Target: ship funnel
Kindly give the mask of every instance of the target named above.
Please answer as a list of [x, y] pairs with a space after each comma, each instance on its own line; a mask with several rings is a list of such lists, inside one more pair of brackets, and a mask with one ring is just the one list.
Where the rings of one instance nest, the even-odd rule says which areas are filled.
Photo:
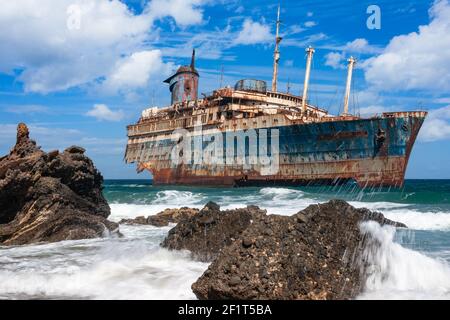
[[311, 67], [312, 58], [315, 51], [310, 45], [306, 50], [307, 54], [307, 60], [304, 85], [302, 100], [302, 114], [304, 115], [306, 114], [306, 110], [307, 96], [309, 83]]
[[195, 68], [195, 48], [192, 54], [191, 62], [190, 66], [183, 66], [179, 67], [175, 74], [168, 78], [164, 82], [169, 84], [169, 89], [171, 93], [171, 104], [184, 103], [190, 101], [194, 101], [198, 99], [198, 88], [199, 74]]
[[350, 94], [351, 89], [352, 75], [354, 66], [356, 63], [356, 59], [352, 57], [351, 56], [348, 60], [348, 70], [346, 87], [346, 91], [344, 99], [344, 110], [343, 114], [344, 116], [349, 114], [349, 110], [348, 110]]
[[278, 6], [278, 10], [276, 26], [276, 39], [274, 55], [273, 77], [272, 82], [272, 91], [275, 92], [277, 91], [277, 87], [278, 69], [280, 57], [279, 44], [281, 43], [282, 39], [279, 34], [280, 24], [281, 23], [280, 18], [280, 6]]

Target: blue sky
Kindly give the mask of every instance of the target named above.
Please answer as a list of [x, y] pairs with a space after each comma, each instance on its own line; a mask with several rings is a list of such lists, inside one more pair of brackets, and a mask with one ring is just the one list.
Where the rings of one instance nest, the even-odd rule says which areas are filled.
[[[15, 127], [18, 122], [25, 122], [31, 127], [31, 134], [45, 150], [62, 149], [73, 144], [83, 145], [106, 178], [145, 178], [149, 175], [136, 175], [134, 166], [124, 164], [123, 157], [126, 141], [126, 125], [135, 122], [143, 109], [152, 105], [164, 106], [169, 103], [168, 88], [161, 82], [180, 65], [189, 63], [192, 47], [197, 49], [197, 67], [201, 74], [199, 92], [209, 92], [218, 87], [222, 67], [224, 83], [232, 85], [241, 78], [255, 78], [271, 81], [277, 0], [131, 0], [127, 1], [63, 0], [0, 0], [0, 154], [6, 154], [15, 141]], [[415, 146], [407, 172], [407, 178], [450, 178], [450, 50], [450, 5], [447, 0], [433, 1], [342, 0], [332, 2], [323, 0], [285, 1], [281, 2], [282, 27], [281, 62], [279, 90], [285, 91], [289, 80], [292, 93], [300, 93], [304, 79], [305, 49], [309, 44], [316, 48], [311, 78], [310, 97], [312, 103], [337, 114], [342, 107], [346, 72], [345, 61], [351, 54], [358, 59], [354, 80], [350, 109], [365, 115], [384, 111], [427, 109], [430, 114]], [[366, 11], [369, 5], [377, 5], [381, 11], [381, 29], [369, 30], [366, 24], [369, 15]]]

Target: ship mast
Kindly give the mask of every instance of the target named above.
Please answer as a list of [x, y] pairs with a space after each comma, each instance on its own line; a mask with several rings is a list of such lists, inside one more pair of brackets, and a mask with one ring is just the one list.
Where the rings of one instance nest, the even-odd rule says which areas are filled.
[[307, 94], [308, 90], [309, 82], [311, 67], [312, 58], [315, 51], [310, 45], [306, 50], [307, 54], [307, 62], [305, 76], [304, 87], [302, 99], [302, 114], [304, 115], [306, 114], [306, 110]]
[[349, 114], [349, 110], [348, 109], [351, 86], [352, 76], [354, 66], [356, 63], [356, 59], [355, 59], [352, 57], [351, 56], [348, 60], [348, 70], [346, 87], [346, 91], [344, 101], [344, 110], [343, 115], [345, 116]]
[[281, 24], [280, 17], [280, 4], [278, 7], [277, 21], [276, 24], [276, 41], [274, 55], [273, 77], [272, 82], [272, 91], [275, 92], [277, 91], [277, 86], [278, 70], [278, 66], [280, 58], [279, 45], [281, 43], [282, 39], [283, 38], [279, 36], [280, 22]]

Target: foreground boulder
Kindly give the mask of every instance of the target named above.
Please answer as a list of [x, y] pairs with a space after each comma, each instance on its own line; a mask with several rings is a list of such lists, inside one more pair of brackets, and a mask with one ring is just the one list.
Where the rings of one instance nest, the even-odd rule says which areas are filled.
[[248, 207], [244, 209], [221, 211], [217, 204], [210, 202], [197, 214], [188, 219], [181, 220], [176, 227], [169, 231], [168, 235], [162, 244], [163, 247], [174, 250], [188, 250], [192, 252], [195, 258], [201, 261], [212, 261], [220, 252], [225, 247], [229, 245], [238, 238], [243, 231], [250, 226], [253, 221], [265, 216], [266, 212], [256, 207]]
[[[363, 209], [356, 209], [343, 201], [334, 200], [327, 203], [311, 206], [293, 216], [267, 215], [256, 207], [220, 212], [216, 206], [214, 210], [203, 210], [196, 216], [187, 221], [183, 221], [171, 230], [163, 245], [172, 249], [187, 249], [203, 258], [209, 258], [213, 261], [207, 270], [191, 287], [199, 299], [349, 299], [354, 297], [361, 291], [365, 270], [361, 255], [367, 240], [360, 233], [360, 222], [371, 220], [399, 227], [407, 226], [386, 219], [382, 214]], [[207, 226], [200, 221], [209, 221]]]
[[102, 194], [102, 188], [103, 178], [94, 166], [91, 160], [85, 156], [83, 148], [73, 146], [61, 153], [56, 150], [46, 153], [36, 146], [36, 142], [29, 138], [29, 132], [26, 124], [19, 124], [17, 132], [17, 143], [7, 156], [0, 158], [0, 245], [18, 245], [45, 241], [50, 242], [91, 238], [102, 236], [118, 229], [118, 224], [106, 220], [110, 213], [110, 208]]
[[147, 217], [141, 216], [137, 217], [133, 219], [122, 219], [118, 224], [135, 225], [150, 225], [158, 227], [162, 227], [167, 226], [171, 223], [178, 223], [183, 220], [190, 218], [197, 214], [198, 214], [199, 210], [185, 207], [178, 209], [167, 209], [155, 215]]

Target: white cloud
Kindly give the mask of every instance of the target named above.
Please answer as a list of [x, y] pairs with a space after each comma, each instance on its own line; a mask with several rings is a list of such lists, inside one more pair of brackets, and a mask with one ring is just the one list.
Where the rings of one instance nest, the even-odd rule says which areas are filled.
[[367, 117], [371, 116], [378, 115], [382, 114], [384, 112], [388, 112], [389, 110], [389, 109], [383, 106], [377, 105], [372, 105], [370, 106], [361, 108], [358, 110], [360, 115], [363, 117]]
[[305, 27], [309, 27], [308, 28], [316, 26], [318, 24], [314, 21], [308, 21], [304, 23]]
[[124, 58], [117, 62], [113, 71], [102, 84], [103, 89], [109, 92], [117, 92], [126, 93], [132, 90], [147, 87], [152, 77], [158, 78], [156, 80], [168, 75], [175, 66], [171, 63], [164, 63], [162, 59], [162, 54], [160, 50], [150, 50], [148, 51], [144, 51], [136, 52], [129, 56]]
[[[172, 0], [168, 1], [154, 0], [149, 3], [141, 14], [133, 14], [123, 2], [116, 0], [107, 1], [85, 0], [18, 0], [16, 1], [2, 1], [0, 13], [0, 29], [8, 32], [0, 32], [0, 72], [12, 74], [17, 70], [21, 71], [18, 80], [23, 82], [25, 91], [43, 93], [60, 91], [98, 81], [115, 72], [114, 68], [122, 58], [143, 50], [143, 45], [157, 36], [157, 32], [152, 28], [154, 20], [170, 17], [183, 26], [202, 22], [202, 12], [199, 7], [206, 1], [196, 0]], [[74, 7], [79, 9], [80, 16], [76, 11], [67, 10]]]
[[251, 19], [246, 19], [243, 24], [242, 30], [239, 33], [235, 41], [235, 44], [242, 44], [246, 45], [262, 43], [266, 43], [272, 40], [273, 36], [271, 35], [270, 26], [257, 22], [255, 22]]
[[420, 26], [419, 31], [404, 35], [394, 37], [387, 46], [382, 54], [367, 61], [365, 76], [369, 84], [376, 87], [381, 90], [450, 90], [450, 5], [448, 0], [440, 0], [435, 2], [429, 11], [431, 22], [427, 25]]
[[[337, 48], [339, 51], [330, 52], [325, 56], [326, 60], [325, 64], [334, 68], [335, 69], [341, 69], [346, 67], [345, 62], [346, 58], [350, 57], [350, 55], [372, 54], [380, 52], [380, 48], [370, 45], [366, 39], [362, 38], [358, 38], [354, 40], [345, 44], [344, 46]], [[363, 66], [367, 63], [364, 61], [359, 61], [356, 67]]]
[[200, 6], [208, 2], [204, 0], [153, 0], [149, 3], [148, 10], [149, 14], [152, 18], [156, 19], [160, 19], [169, 16], [173, 18], [179, 26], [184, 26], [201, 23], [203, 19], [203, 14]]
[[353, 53], [370, 54], [377, 53], [381, 52], [379, 48], [371, 45], [369, 43], [366, 39], [362, 38], [358, 38], [350, 42], [349, 42], [345, 45], [344, 50]]
[[329, 66], [335, 69], [338, 69], [343, 67], [342, 63], [343, 57], [344, 57], [342, 53], [336, 52], [331, 52], [325, 55], [326, 62], [325, 60], [325, 65]]
[[87, 112], [86, 115], [92, 117], [93, 117], [100, 121], [118, 121], [122, 120], [125, 116], [124, 112], [122, 110], [114, 111], [108, 108], [108, 106], [104, 104], [95, 104], [92, 109]]
[[302, 32], [305, 31], [305, 27], [304, 29], [301, 25], [290, 25], [288, 28], [287, 34], [291, 36]]
[[443, 140], [450, 140], [450, 106], [445, 107], [441, 108], [430, 111], [419, 134], [419, 139], [422, 141], [429, 142]]

